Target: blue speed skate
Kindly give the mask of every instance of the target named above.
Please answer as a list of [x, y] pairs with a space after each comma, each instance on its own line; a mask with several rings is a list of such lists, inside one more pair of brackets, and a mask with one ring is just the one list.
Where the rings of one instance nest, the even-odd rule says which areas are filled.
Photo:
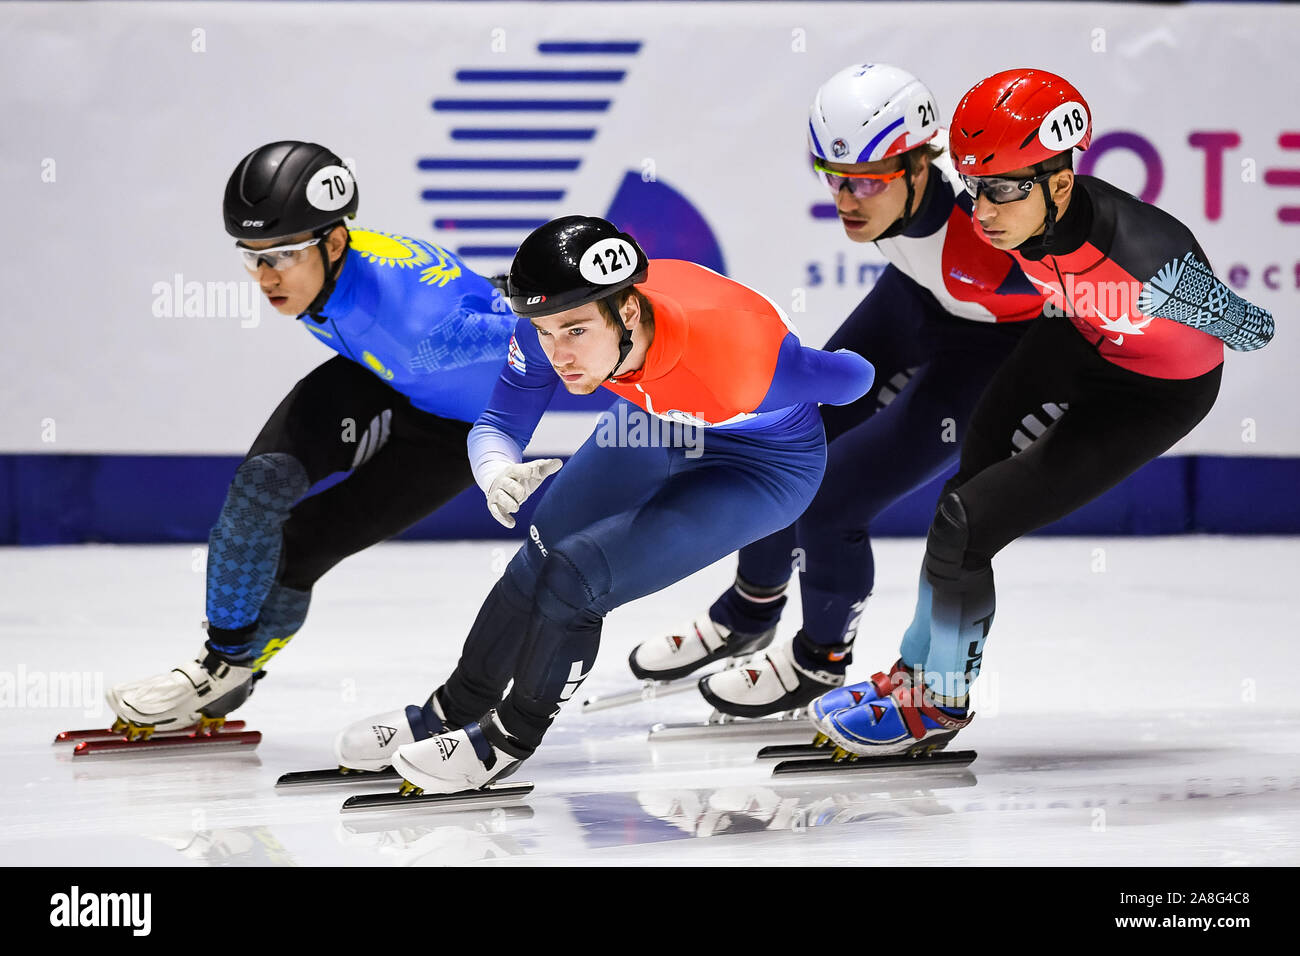
[[829, 720], [837, 712], [858, 706], [871, 701], [886, 698], [896, 689], [911, 687], [914, 671], [900, 659], [891, 666], [889, 673], [876, 673], [867, 681], [835, 689], [818, 697], [809, 707], [809, 717], [817, 731], [813, 746], [823, 746], [830, 742]]
[[902, 754], [920, 755], [942, 750], [956, 734], [973, 720], [974, 714], [963, 709], [941, 708], [936, 705], [928, 688], [918, 681], [907, 687], [896, 688], [887, 696], [875, 698], [831, 714], [825, 723], [827, 736], [835, 747], [834, 760], [867, 758]]

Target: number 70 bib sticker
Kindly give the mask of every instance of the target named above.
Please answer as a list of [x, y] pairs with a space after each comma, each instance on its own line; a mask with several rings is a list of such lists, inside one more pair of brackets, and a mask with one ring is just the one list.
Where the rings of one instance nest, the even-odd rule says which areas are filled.
[[355, 182], [351, 172], [345, 166], [331, 165], [323, 168], [313, 174], [306, 187], [306, 197], [311, 206], [324, 211], [333, 211], [345, 207], [352, 199], [355, 189]]
[[637, 258], [634, 248], [626, 241], [617, 237], [609, 237], [596, 242], [582, 254], [580, 265], [581, 275], [588, 281], [598, 285], [609, 285], [626, 280], [636, 270]]
[[1083, 139], [1090, 125], [1086, 106], [1076, 101], [1068, 101], [1057, 106], [1043, 119], [1038, 132], [1039, 141], [1049, 149], [1060, 152], [1075, 146]]

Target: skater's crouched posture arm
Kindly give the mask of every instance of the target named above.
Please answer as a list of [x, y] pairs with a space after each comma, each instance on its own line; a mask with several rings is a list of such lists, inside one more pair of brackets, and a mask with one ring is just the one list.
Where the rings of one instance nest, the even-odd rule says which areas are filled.
[[[244, 265], [278, 313], [297, 317], [313, 337], [340, 354], [302, 378], [274, 412], [237, 469], [209, 541], [207, 576], [207, 643], [201, 657], [156, 677], [117, 686], [107, 696], [118, 718], [142, 728], [170, 728], [228, 714], [248, 697], [267, 660], [286, 644], [305, 619], [314, 582], [343, 558], [402, 531], [472, 484], [464, 447], [470, 424], [484, 408], [499, 373], [500, 359], [515, 323], [498, 291], [449, 252], [419, 239], [345, 228], [344, 219], [355, 215], [359, 199], [352, 173], [335, 154], [316, 144], [287, 141], [265, 145], [241, 160], [225, 188], [224, 221]], [[337, 471], [352, 471], [345, 480], [320, 493], [303, 498], [312, 484]]]
[[[992, 558], [1010, 542], [1081, 507], [1172, 446], [1208, 413], [1219, 391], [1225, 343], [1239, 350], [1259, 349], [1273, 336], [1272, 316], [1236, 296], [1215, 278], [1191, 232], [1173, 217], [1098, 179], [1073, 174], [1071, 150], [1088, 146], [1092, 120], [1087, 103], [1071, 83], [1042, 70], [1012, 70], [987, 78], [968, 92], [954, 114], [950, 149], [973, 203], [980, 236], [993, 246], [1011, 252], [1027, 276], [1049, 295], [1049, 313], [1035, 323], [991, 382], [976, 408], [955, 476], [946, 484], [929, 532], [915, 613], [891, 675], [824, 695], [811, 708], [818, 730], [847, 752], [867, 756], [942, 746], [974, 716], [968, 712], [970, 685], [977, 676], [995, 608]], [[1010, 439], [1025, 416], [1049, 402], [1067, 410], [1015, 457], [1008, 457]], [[1069, 692], [1064, 674], [1042, 677]]]
[[[807, 506], [823, 474], [826, 445], [816, 403], [850, 403], [872, 384], [872, 366], [860, 356], [805, 348], [770, 299], [689, 261], [648, 260], [633, 239], [602, 219], [568, 216], [539, 228], [523, 242], [512, 265], [509, 288], [512, 308], [521, 316], [493, 397], [469, 438], [471, 463], [495, 516], [509, 525], [516, 509], [558, 463], [521, 463], [521, 455], [558, 382], [579, 395], [604, 387], [621, 398], [554, 480], [536, 512], [528, 536], [478, 613], [455, 672], [432, 697], [410, 739], [437, 722], [446, 732], [405, 746], [392, 755], [377, 752], [365, 720], [340, 740], [340, 764], [368, 769], [389, 762], [418, 788], [439, 793], [482, 786], [536, 750], [562, 702], [573, 696], [595, 662], [604, 615], [619, 605], [662, 589], [755, 539], [787, 525]], [[695, 427], [695, 440], [683, 438], [682, 424]]]

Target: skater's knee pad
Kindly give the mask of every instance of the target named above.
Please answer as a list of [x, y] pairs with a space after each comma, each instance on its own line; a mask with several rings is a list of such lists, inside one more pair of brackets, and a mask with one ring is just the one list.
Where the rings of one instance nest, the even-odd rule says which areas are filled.
[[941, 496], [927, 536], [925, 566], [927, 576], [933, 581], [954, 581], [960, 577], [969, 541], [969, 524], [965, 507], [960, 497], [954, 491]]
[[971, 552], [971, 527], [965, 504], [957, 493], [949, 492], [941, 497], [927, 537], [924, 567], [926, 576], [932, 585], [975, 585], [992, 572], [988, 559]]
[[222, 521], [238, 524], [247, 521], [259, 522], [271, 517], [282, 525], [293, 505], [310, 488], [310, 481], [303, 465], [297, 458], [286, 453], [278, 452], [253, 456], [245, 460], [238, 468], [230, 486], [222, 513]]
[[552, 547], [543, 562], [535, 597], [537, 608], [544, 615], [556, 621], [565, 621], [585, 612], [599, 618], [605, 613], [599, 602], [612, 590], [612, 576], [606, 556], [595, 540], [584, 534], [574, 534]]

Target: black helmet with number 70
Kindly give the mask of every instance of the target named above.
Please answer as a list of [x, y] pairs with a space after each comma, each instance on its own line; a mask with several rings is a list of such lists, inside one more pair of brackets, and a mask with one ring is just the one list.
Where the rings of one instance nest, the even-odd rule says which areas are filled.
[[353, 173], [335, 153], [318, 144], [298, 141], [279, 141], [262, 146], [244, 157], [228, 180], [223, 203], [223, 215], [226, 231], [239, 240], [265, 240], [309, 232], [315, 233], [355, 216], [358, 206], [358, 191]]
[[529, 318], [551, 315], [612, 297], [620, 291], [645, 280], [649, 264], [646, 255], [635, 240], [608, 221], [597, 217], [565, 216], [548, 222], [528, 235], [517, 250], [510, 269], [507, 289], [512, 310], [518, 316]]

